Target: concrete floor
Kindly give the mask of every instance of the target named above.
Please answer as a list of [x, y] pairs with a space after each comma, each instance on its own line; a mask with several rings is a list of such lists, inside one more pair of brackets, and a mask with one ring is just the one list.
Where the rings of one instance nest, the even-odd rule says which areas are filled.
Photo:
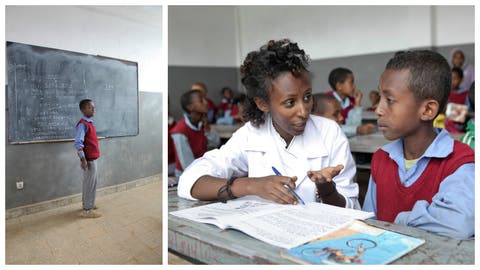
[[6, 220], [6, 264], [162, 264], [162, 185], [160, 180], [149, 184], [97, 198], [96, 203], [103, 217], [92, 219], [84, 219], [79, 217], [81, 210], [81, 203], [74, 204], [50, 210]]
[[191, 265], [192, 263], [187, 260], [184, 259], [178, 256], [177, 255], [170, 252], [168, 252], [168, 264], [171, 265]]

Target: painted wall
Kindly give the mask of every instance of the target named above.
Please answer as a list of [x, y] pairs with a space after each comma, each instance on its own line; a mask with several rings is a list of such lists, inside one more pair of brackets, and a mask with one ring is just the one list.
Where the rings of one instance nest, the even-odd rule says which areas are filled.
[[409, 48], [413, 48], [459, 44], [474, 43], [474, 6], [305, 6], [279, 6], [273, 7], [251, 6], [241, 6], [237, 8], [240, 39], [239, 53], [244, 57], [249, 51], [256, 49], [268, 39], [275, 39], [287, 37], [299, 43], [309, 54], [312, 59], [324, 59], [402, 50]]
[[159, 63], [161, 63], [162, 33], [162, 8], [158, 6], [7, 6], [5, 14], [5, 30], [6, 40], [91, 54], [118, 58], [138, 62], [139, 78], [139, 90], [144, 91], [162, 92], [159, 72]]
[[[6, 40], [19, 42], [92, 54], [96, 54], [138, 62], [139, 66], [139, 136], [110, 138], [100, 140], [99, 144], [102, 155], [99, 161], [99, 188], [119, 184], [162, 172], [162, 90], [158, 74], [161, 50], [161, 7], [123, 7], [106, 6], [100, 7], [52, 6], [6, 6]], [[74, 194], [81, 193], [82, 173], [72, 142], [17, 145], [6, 144], [6, 209], [21, 206]], [[16, 190], [15, 182], [20, 179], [24, 181], [24, 190]]]
[[194, 82], [201, 81], [205, 82], [208, 89], [208, 96], [217, 106], [220, 102], [222, 97], [221, 92], [221, 88], [228, 86], [232, 88], [236, 94], [242, 89], [237, 87], [239, 72], [238, 67], [203, 67], [169, 66], [168, 73], [168, 90], [169, 112], [176, 120], [181, 119], [183, 112], [180, 103], [180, 96], [189, 89]]
[[[363, 105], [368, 105], [368, 92], [377, 87], [378, 79], [386, 63], [395, 51], [409, 49], [434, 48], [447, 58], [452, 47], [459, 47], [464, 50], [468, 62], [474, 63], [474, 6], [257, 6], [197, 7], [176, 6], [169, 9], [169, 92], [178, 91], [170, 96], [170, 112], [174, 115], [180, 115], [180, 106], [171, 102], [178, 102], [179, 90], [189, 86], [190, 81], [202, 80], [208, 85], [217, 85], [219, 78], [231, 80], [228, 84], [241, 91], [241, 87], [238, 68], [248, 52], [257, 49], [269, 39], [276, 39], [288, 37], [297, 42], [312, 58], [311, 68], [315, 75], [313, 85], [316, 93], [330, 88], [327, 81], [329, 71], [336, 67], [343, 66], [351, 69], [355, 73], [357, 87], [364, 92]], [[191, 37], [200, 38], [205, 46], [200, 47], [191, 45], [198, 41]], [[209, 96], [213, 99], [221, 97], [210, 90]], [[188, 26], [186, 17], [191, 22], [195, 21], [194, 25]], [[211, 73], [214, 66], [219, 73]], [[222, 36], [222, 43], [215, 42]]]
[[169, 6], [168, 11], [168, 20], [169, 38], [168, 45], [169, 65], [176, 66], [184, 66], [233, 67], [238, 65], [236, 53], [237, 43], [237, 38], [235, 20], [235, 7], [231, 6]]

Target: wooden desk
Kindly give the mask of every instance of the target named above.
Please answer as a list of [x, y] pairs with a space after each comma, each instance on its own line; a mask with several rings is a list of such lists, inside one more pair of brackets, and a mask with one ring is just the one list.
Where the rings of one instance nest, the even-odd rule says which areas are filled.
[[[351, 152], [354, 153], [369, 153], [373, 154], [377, 150], [384, 145], [391, 142], [385, 138], [381, 132], [376, 132], [371, 134], [365, 135], [358, 135], [348, 138]], [[459, 134], [449, 134], [453, 139], [458, 140], [465, 134], [461, 133]]]
[[378, 150], [382, 146], [390, 142], [390, 141], [386, 139], [381, 132], [371, 133], [373, 134], [363, 135], [358, 135], [348, 138], [351, 152], [354, 153], [370, 153], [372, 154]]
[[[169, 215], [168, 226], [168, 249], [174, 251], [199, 262], [210, 264], [294, 264], [294, 262], [284, 258], [280, 254], [281, 248], [270, 245], [236, 230], [222, 230], [213, 225], [194, 222]], [[414, 228], [373, 220], [366, 220], [369, 224], [394, 231], [425, 239], [426, 243], [397, 260], [392, 264], [474, 264], [474, 240], [460, 241], [440, 236]], [[168, 212], [205, 204], [209, 202], [196, 202], [178, 198], [175, 188], [168, 191]]]
[[376, 121], [378, 118], [378, 116], [374, 113], [376, 112], [372, 111], [363, 110], [362, 113], [362, 120], [372, 121]]
[[210, 125], [217, 133], [221, 139], [229, 139], [235, 131], [241, 127], [240, 125], [217, 125], [213, 124], [211, 125]]

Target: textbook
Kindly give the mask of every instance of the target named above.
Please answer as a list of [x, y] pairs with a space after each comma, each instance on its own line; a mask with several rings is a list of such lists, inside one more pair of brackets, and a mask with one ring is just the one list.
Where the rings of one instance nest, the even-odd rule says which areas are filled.
[[302, 205], [288, 205], [278, 204], [255, 197], [248, 196], [239, 199], [231, 200], [226, 203], [216, 203], [175, 211], [169, 213], [175, 216], [198, 222], [212, 224], [222, 229], [236, 229], [253, 237], [272, 245], [288, 249], [301, 245], [349, 225], [354, 219], [365, 219], [373, 216], [373, 213], [339, 207], [313, 202]]
[[360, 265], [365, 264], [387, 264], [399, 258], [412, 250], [425, 243], [425, 240], [386, 230], [372, 226], [360, 221], [354, 221], [346, 228], [335, 232], [320, 239], [298, 247], [282, 252], [282, 256], [296, 262], [306, 264], [356, 264]]
[[445, 113], [446, 117], [456, 122], [463, 123], [465, 122], [466, 116], [468, 112], [468, 108], [467, 105], [454, 103], [448, 103], [446, 108], [446, 112]]

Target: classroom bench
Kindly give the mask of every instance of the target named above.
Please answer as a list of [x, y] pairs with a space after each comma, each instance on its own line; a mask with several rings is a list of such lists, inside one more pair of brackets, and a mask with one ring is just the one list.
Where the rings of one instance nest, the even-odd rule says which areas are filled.
[[[168, 215], [168, 250], [196, 263], [215, 264], [292, 264], [296, 263], [281, 256], [281, 248], [268, 244], [235, 230], [223, 230], [213, 225], [199, 223]], [[426, 243], [392, 263], [394, 264], [474, 264], [474, 252], [475, 240], [469, 240], [461, 241], [441, 236], [414, 228], [370, 219], [366, 223], [386, 229], [425, 239]], [[168, 208], [169, 212], [206, 204], [210, 202], [189, 201], [178, 197], [176, 187], [168, 190]]]

